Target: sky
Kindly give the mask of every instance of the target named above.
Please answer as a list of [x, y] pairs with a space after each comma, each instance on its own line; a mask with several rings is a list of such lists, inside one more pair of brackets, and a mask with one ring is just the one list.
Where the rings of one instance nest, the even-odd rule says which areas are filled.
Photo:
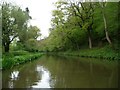
[[33, 25], [37, 26], [41, 31], [42, 35], [41, 38], [47, 37], [49, 34], [49, 29], [51, 26], [50, 22], [51, 20], [52, 14], [52, 10], [56, 9], [55, 8], [53, 4], [55, 2], [59, 0], [2, 0], [5, 1], [10, 2], [21, 7], [22, 9], [26, 9], [24, 8], [28, 7], [30, 12], [30, 16], [32, 17], [32, 20], [30, 20], [30, 24]]

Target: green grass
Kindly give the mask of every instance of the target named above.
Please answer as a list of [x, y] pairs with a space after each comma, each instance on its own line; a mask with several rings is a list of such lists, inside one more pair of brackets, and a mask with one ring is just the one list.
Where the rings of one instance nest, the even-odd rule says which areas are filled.
[[117, 51], [114, 50], [108, 46], [104, 46], [106, 47], [100, 48], [86, 49], [82, 49], [78, 51], [71, 51], [59, 52], [56, 54], [63, 55], [76, 56], [84, 57], [93, 58], [107, 59], [112, 60], [120, 60], [120, 58]]
[[24, 51], [25, 52], [19, 51], [17, 52], [12, 52], [4, 54], [2, 58], [2, 68], [3, 70], [11, 68], [14, 66], [28, 62], [32, 60], [34, 60], [40, 57], [41, 56], [43, 55], [40, 53], [31, 53]]
[[8, 58], [16, 56], [26, 55], [31, 54], [27, 51], [11, 51], [8, 53], [3, 53], [2, 58]]

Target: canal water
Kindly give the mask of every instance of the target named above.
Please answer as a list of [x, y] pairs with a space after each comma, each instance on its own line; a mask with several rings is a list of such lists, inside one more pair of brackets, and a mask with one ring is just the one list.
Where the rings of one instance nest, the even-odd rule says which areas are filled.
[[117, 61], [112, 61], [95, 59], [87, 58], [74, 57], [56, 56], [48, 55], [44, 55], [38, 59], [15, 67], [11, 69], [3, 71], [2, 74], [2, 88], [117, 88], [118, 86], [118, 66]]

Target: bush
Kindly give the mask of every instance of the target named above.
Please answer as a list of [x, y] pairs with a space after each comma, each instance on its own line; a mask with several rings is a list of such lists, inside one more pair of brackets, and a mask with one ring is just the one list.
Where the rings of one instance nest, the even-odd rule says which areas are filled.
[[5, 55], [2, 61], [2, 67], [3, 71], [5, 69], [11, 68], [16, 65], [25, 63], [29, 61], [34, 60], [40, 57], [42, 54], [38, 53], [32, 54], [28, 53], [30, 54], [16, 56], [12, 57], [7, 56], [6, 58]]

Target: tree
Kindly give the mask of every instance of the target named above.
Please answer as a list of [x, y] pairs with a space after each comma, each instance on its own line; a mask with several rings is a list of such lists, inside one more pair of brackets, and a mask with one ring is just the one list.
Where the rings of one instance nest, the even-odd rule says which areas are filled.
[[36, 26], [29, 26], [27, 29], [26, 33], [26, 37], [23, 37], [22, 41], [23, 40], [22, 42], [24, 42], [23, 45], [24, 45], [26, 49], [30, 51], [35, 50], [38, 48], [37, 45], [38, 47], [37, 43], [37, 39], [40, 35], [41, 37], [40, 29]]
[[25, 39], [26, 41], [27, 35], [27, 31], [29, 19], [31, 19], [31, 17], [29, 15], [29, 10], [27, 7], [25, 11], [21, 10], [23, 9], [18, 8], [14, 8], [12, 11], [12, 13], [11, 13], [14, 18], [15, 18], [15, 22], [18, 26], [17, 30], [18, 38], [19, 38], [21, 43], [24, 43]]
[[19, 36], [19, 31], [22, 31], [24, 27], [25, 28], [27, 26], [27, 22], [26, 22], [28, 19], [28, 14], [24, 11], [18, 7], [16, 6], [10, 5], [12, 4], [4, 3], [3, 1], [2, 8], [2, 44], [5, 50], [5, 52], [9, 52], [9, 46], [12, 41], [17, 37]]
[[80, 27], [81, 28], [84, 30], [87, 30], [89, 45], [90, 50], [92, 47], [92, 35], [91, 34], [93, 33], [91, 33], [93, 25], [93, 21], [94, 9], [94, 4], [91, 2], [84, 2], [78, 1], [74, 2], [76, 1], [72, 2], [71, 0], [69, 0], [71, 7], [73, 12], [72, 12], [75, 16], [79, 18], [79, 20], [78, 24]]
[[[50, 33], [49, 37], [44, 40], [41, 41], [41, 50], [56, 51], [74, 50], [78, 50], [82, 48], [87, 48], [88, 44], [90, 49], [91, 47], [92, 49], [93, 45], [96, 47], [100, 46], [101, 47], [100, 43], [102, 43], [102, 47], [104, 45], [106, 45], [106, 41], [104, 38], [106, 34], [105, 35], [104, 26], [103, 13], [101, 13], [101, 8], [99, 4], [99, 2], [81, 2], [78, 0], [65, 0], [67, 1], [60, 0], [62, 1], [56, 2], [56, 8], [53, 12], [53, 17], [51, 22], [52, 24], [52, 28], [50, 28]], [[105, 14], [107, 19], [107, 24], [109, 31], [109, 37], [113, 37], [111, 38], [115, 43], [117, 36], [116, 38], [117, 32], [117, 24], [118, 26], [117, 17], [117, 12], [118, 14], [117, 8], [117, 4], [113, 3], [109, 3], [104, 9], [105, 9]]]
[[99, 4], [101, 8], [102, 13], [104, 22], [104, 29], [106, 37], [106, 38], [109, 44], [112, 45], [111, 39], [110, 39], [108, 31], [107, 18], [106, 17], [105, 8], [107, 4], [107, 2], [103, 0], [101, 1], [103, 2], [99, 2]]
[[9, 52], [9, 46], [10, 44], [16, 36], [15, 34], [16, 34], [13, 29], [16, 29], [17, 27], [18, 26], [14, 23], [14, 19], [11, 15], [11, 9], [13, 9], [12, 5], [11, 7], [10, 4], [4, 3], [3, 2], [2, 9], [2, 17], [3, 15], [2, 20], [2, 43], [5, 49], [5, 52]]
[[[80, 45], [83, 41], [84, 40], [80, 40], [86, 35], [82, 32], [87, 32], [89, 43], [89, 47], [92, 48], [92, 44], [91, 33], [93, 25], [93, 18], [94, 6], [92, 6], [92, 3], [88, 3], [84, 4], [86, 3], [76, 2], [72, 2], [70, 1], [69, 3], [65, 1], [58, 1], [60, 2], [56, 2], [56, 4], [55, 4], [57, 8], [57, 10], [54, 10], [53, 13], [52, 24], [53, 28], [51, 30], [56, 30], [53, 32], [51, 31], [52, 35], [52, 36], [56, 36], [57, 41], [55, 42], [53, 43], [55, 43], [59, 42], [58, 46], [56, 43], [56, 47], [61, 47], [61, 45], [63, 49], [64, 46], [64, 50], [69, 48], [78, 49], [79, 49]], [[84, 36], [81, 36], [81, 32], [83, 35]], [[62, 46], [60, 43], [60, 42], [62, 42]], [[79, 6], [82, 5], [82, 7]], [[57, 35], [54, 35], [55, 34]], [[51, 38], [51, 35], [50, 36]]]
[[37, 39], [40, 35], [41, 37], [40, 29], [36, 26], [29, 26], [27, 30], [27, 38], [29, 39], [33, 38], [31, 39]]
[[[59, 22], [60, 24], [60, 22], [63, 24], [65, 24], [67, 22], [71, 21], [71, 19], [75, 22], [73, 23], [70, 22], [70, 24], [74, 27], [73, 25], [75, 24], [75, 26], [79, 26], [80, 28], [80, 30], [84, 30], [85, 32], [87, 31], [88, 38], [89, 44], [89, 48], [92, 48], [92, 37], [93, 21], [94, 9], [95, 5], [91, 2], [89, 2], [85, 3], [80, 1], [75, 1], [70, 0], [66, 1], [62, 1], [56, 2], [57, 11], [62, 12], [64, 16], [63, 15], [64, 19], [63, 17], [64, 20], [61, 20], [58, 16], [57, 18], [59, 18]], [[54, 19], [56, 21], [58, 21], [58, 20]], [[71, 18], [74, 17], [74, 19]], [[63, 22], [61, 22], [61, 21], [65, 21]], [[59, 15], [61, 15], [60, 13]], [[77, 21], [74, 21], [75, 20]], [[58, 23], [57, 24], [58, 26]]]

